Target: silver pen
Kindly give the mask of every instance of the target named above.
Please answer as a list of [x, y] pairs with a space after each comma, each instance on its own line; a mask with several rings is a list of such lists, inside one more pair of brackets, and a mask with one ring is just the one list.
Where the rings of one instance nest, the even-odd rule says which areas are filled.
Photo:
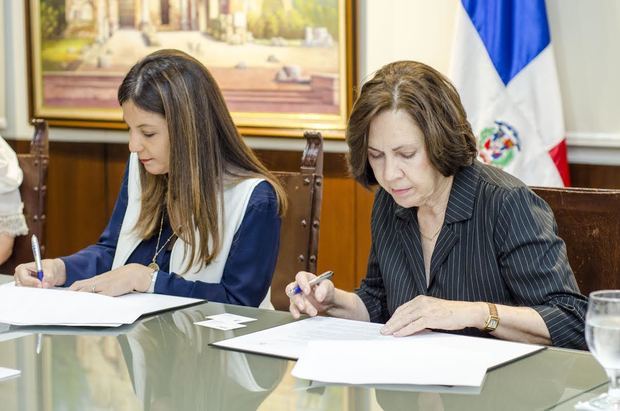
[[37, 272], [37, 277], [39, 281], [43, 281], [43, 271], [41, 259], [41, 255], [39, 243], [37, 237], [33, 234], [31, 238], [31, 244], [35, 261], [36, 268]]
[[[309, 284], [311, 287], [319, 283], [324, 280], [330, 279], [333, 275], [333, 271], [327, 271], [322, 274], [309, 281]], [[299, 285], [295, 285], [295, 287], [290, 290], [287, 294], [290, 298], [291, 297], [302, 292], [302, 290]]]

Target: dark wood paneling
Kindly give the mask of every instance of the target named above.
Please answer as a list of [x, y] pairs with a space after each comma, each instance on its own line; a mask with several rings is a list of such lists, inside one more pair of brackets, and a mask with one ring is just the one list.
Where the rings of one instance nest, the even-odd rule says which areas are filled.
[[7, 142], [13, 149], [16, 153], [26, 153], [30, 152], [30, 142], [28, 141], [21, 140], [17, 141], [13, 140], [6, 140]]
[[47, 219], [47, 257], [55, 257], [71, 253], [95, 242], [108, 220], [106, 190], [105, 144], [99, 143], [75, 143], [53, 142], [50, 146], [50, 160], [48, 172]]
[[355, 200], [355, 184], [350, 178], [333, 178], [325, 177], [324, 182], [323, 202], [321, 213], [321, 222], [319, 239], [318, 272], [332, 270], [335, 274], [332, 280], [338, 287], [348, 290], [353, 289], [355, 282], [355, 242], [354, 231], [350, 228], [354, 227], [354, 215], [353, 211]]
[[620, 188], [620, 166], [598, 165], [574, 164], [569, 164], [572, 186], [574, 187], [603, 188], [616, 189]]
[[257, 150], [255, 152], [258, 157], [268, 169], [280, 171], [295, 172], [299, 171], [301, 159], [301, 152], [282, 151], [282, 152], [270, 150]]
[[108, 219], [111, 214], [119, 192], [129, 155], [128, 145], [122, 144], [108, 144], [106, 147], [106, 193], [107, 209]]
[[[301, 156], [301, 152], [265, 150], [255, 150], [257, 156], [265, 165], [269, 170], [288, 171], [299, 171]], [[324, 176], [329, 177], [348, 177], [348, 172], [344, 153], [324, 153]]]

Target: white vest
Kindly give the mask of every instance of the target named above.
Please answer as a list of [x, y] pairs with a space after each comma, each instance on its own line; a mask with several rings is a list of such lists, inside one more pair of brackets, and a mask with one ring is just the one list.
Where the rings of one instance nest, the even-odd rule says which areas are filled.
[[[225, 188], [223, 209], [226, 217], [219, 216], [221, 234], [221, 248], [219, 254], [206, 266], [201, 269], [199, 263], [192, 265], [187, 273], [182, 276], [187, 280], [211, 283], [220, 283], [234, 236], [240, 226], [245, 214], [249, 200], [254, 189], [263, 179], [257, 178], [250, 178]], [[134, 229], [138, 219], [141, 207], [141, 186], [137, 153], [131, 153], [130, 158], [128, 180], [128, 204], [122, 224], [113, 262], [112, 270], [124, 265], [129, 257], [142, 240], [136, 233]], [[172, 249], [170, 260], [170, 272], [181, 274], [181, 270], [187, 266], [186, 261], [192, 259], [192, 253], [188, 252], [185, 260], [183, 257], [185, 249], [190, 246], [178, 237]], [[259, 307], [262, 308], [273, 309], [270, 299], [270, 289]], [[197, 231], [196, 240], [200, 241]], [[222, 221], [226, 222], [222, 226]]]

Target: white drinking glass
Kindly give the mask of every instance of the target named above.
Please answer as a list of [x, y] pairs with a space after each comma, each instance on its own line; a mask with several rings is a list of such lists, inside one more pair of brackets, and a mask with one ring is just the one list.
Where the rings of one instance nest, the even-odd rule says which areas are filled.
[[595, 409], [620, 411], [620, 290], [602, 290], [590, 293], [586, 319], [586, 340], [590, 351], [606, 371], [610, 379], [610, 383], [608, 393], [593, 399], [588, 403]]

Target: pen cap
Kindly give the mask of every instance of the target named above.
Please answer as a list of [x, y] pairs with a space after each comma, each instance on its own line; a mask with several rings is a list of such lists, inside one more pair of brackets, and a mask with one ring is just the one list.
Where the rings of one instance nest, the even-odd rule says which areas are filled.
[[33, 254], [38, 271], [39, 270], [41, 269], [41, 256], [39, 244], [37, 237], [33, 234], [31, 238], [31, 242]]
[[33, 234], [31, 237], [31, 244], [33, 251], [33, 253], [37, 253], [39, 249], [39, 245], [37, 237]]

